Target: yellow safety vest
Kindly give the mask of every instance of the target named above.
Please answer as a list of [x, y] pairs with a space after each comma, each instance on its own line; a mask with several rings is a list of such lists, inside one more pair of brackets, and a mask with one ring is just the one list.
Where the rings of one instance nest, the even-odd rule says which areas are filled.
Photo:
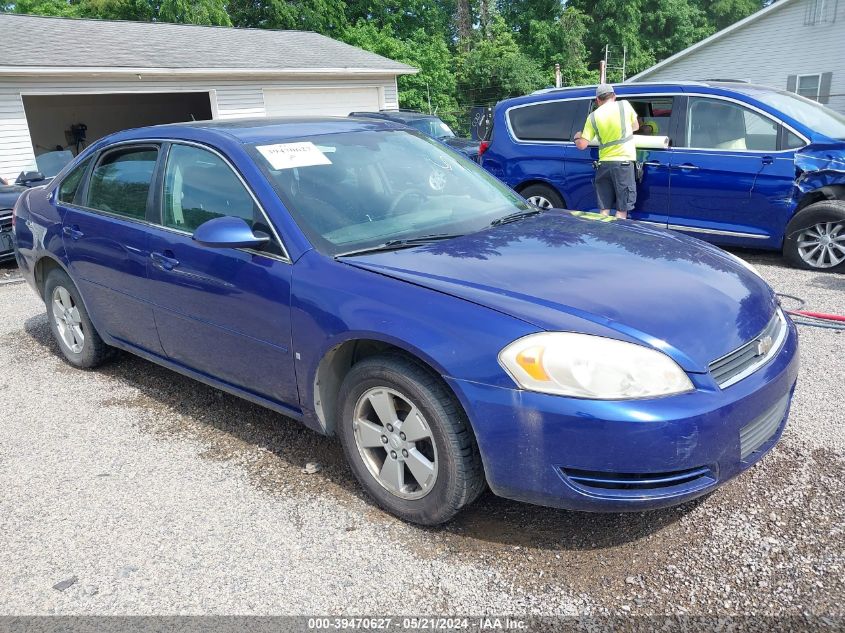
[[636, 121], [636, 115], [631, 106], [624, 101], [616, 101], [602, 105], [590, 114], [584, 127], [584, 137], [589, 141], [596, 139], [599, 144], [599, 161], [615, 161], [636, 160], [636, 149], [633, 133], [633, 126], [628, 124], [632, 119]]

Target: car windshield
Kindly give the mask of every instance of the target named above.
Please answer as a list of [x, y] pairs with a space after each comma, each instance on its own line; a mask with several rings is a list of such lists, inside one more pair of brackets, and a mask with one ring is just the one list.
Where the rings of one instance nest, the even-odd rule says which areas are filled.
[[778, 91], [767, 92], [753, 95], [760, 100], [809, 128], [821, 134], [834, 139], [845, 140], [845, 116], [819, 103], [793, 93]]
[[332, 255], [375, 247], [396, 240], [412, 240], [463, 234], [480, 230], [499, 218], [533, 209], [524, 200], [471, 161], [456, 156], [428, 137], [402, 130], [372, 130], [332, 134], [253, 145], [250, 152], [300, 227], [319, 251]]
[[455, 135], [448, 125], [438, 118], [434, 117], [430, 118], [418, 119], [409, 121], [408, 125], [433, 138], [453, 138]]

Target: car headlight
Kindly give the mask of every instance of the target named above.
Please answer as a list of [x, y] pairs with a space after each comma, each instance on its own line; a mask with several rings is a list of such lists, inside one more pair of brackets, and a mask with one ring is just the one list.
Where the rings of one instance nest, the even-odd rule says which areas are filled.
[[530, 335], [512, 342], [499, 353], [499, 361], [520, 387], [533, 391], [582, 398], [606, 400], [634, 399], [669, 395], [691, 391], [693, 386], [687, 375], [678, 364], [662, 352], [639, 345], [602, 337], [575, 333], [550, 332]]

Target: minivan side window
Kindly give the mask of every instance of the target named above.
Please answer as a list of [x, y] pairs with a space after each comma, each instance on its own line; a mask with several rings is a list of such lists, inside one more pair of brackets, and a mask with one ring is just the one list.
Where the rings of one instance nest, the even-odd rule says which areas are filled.
[[731, 150], [777, 151], [779, 126], [775, 121], [740, 105], [727, 101], [702, 97], [690, 97], [687, 121], [687, 146], [691, 148]]
[[669, 129], [673, 108], [674, 99], [670, 96], [660, 97], [638, 97], [634, 95], [619, 98], [629, 102], [637, 114], [639, 129], [634, 133], [641, 135], [665, 136], [669, 135]]
[[[272, 235], [264, 215], [243, 183], [228, 164], [216, 154], [198, 147], [173, 143], [170, 149], [165, 167], [162, 224], [167, 227], [191, 233], [208, 220], [225, 216], [241, 218], [255, 231]], [[282, 249], [273, 241], [264, 247], [264, 251], [281, 255]]]
[[92, 173], [88, 190], [87, 207], [138, 220], [145, 220], [149, 192], [156, 165], [158, 150], [153, 147], [132, 147], [109, 152], [101, 159]]
[[573, 119], [580, 110], [580, 100], [567, 100], [533, 104], [513, 108], [508, 113], [510, 126], [517, 140], [526, 141], [541, 141], [562, 142], [571, 140], [573, 124]]
[[88, 158], [74, 169], [67, 177], [65, 177], [59, 186], [58, 191], [57, 198], [60, 203], [69, 204], [74, 204], [80, 185], [87, 170], [93, 158]]

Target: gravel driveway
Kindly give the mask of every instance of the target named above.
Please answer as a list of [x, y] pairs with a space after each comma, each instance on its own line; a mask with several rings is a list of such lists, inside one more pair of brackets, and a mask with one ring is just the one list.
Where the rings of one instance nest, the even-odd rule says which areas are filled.
[[[842, 415], [845, 386], [845, 333], [801, 327], [801, 375], [789, 425], [779, 446], [756, 467], [706, 498], [676, 509], [624, 515], [592, 515], [522, 505], [487, 494], [443, 529], [426, 529], [404, 524], [370, 505], [346, 468], [338, 443], [284, 418], [126, 354], [93, 373], [75, 370], [62, 361], [50, 335], [43, 304], [24, 283], [0, 288], [0, 614], [305, 614], [324, 613], [592, 614], [637, 613], [845, 615], [845, 422]], [[779, 257], [744, 254], [779, 291], [804, 297], [813, 310], [845, 313], [845, 276], [796, 271], [783, 266]], [[307, 462], [320, 462], [322, 469], [310, 475], [302, 471]]]

